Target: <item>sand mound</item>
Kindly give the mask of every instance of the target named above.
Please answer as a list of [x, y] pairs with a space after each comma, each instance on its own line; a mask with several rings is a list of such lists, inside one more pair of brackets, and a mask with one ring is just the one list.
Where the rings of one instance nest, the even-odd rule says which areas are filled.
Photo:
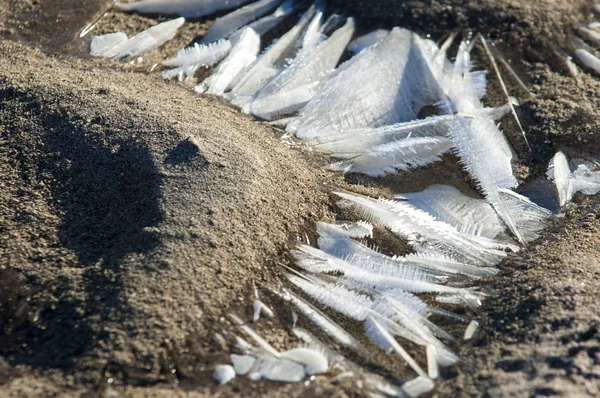
[[[22, 46], [2, 43], [1, 53], [13, 55], [4, 60], [0, 93], [2, 144], [0, 207], [2, 222], [1, 257], [2, 277], [9, 290], [2, 295], [10, 320], [2, 334], [1, 354], [15, 363], [43, 369], [88, 370], [80, 375], [88, 385], [116, 371], [137, 382], [159, 380], [168, 372], [169, 350], [182, 347], [192, 333], [206, 354], [214, 351], [213, 330], [226, 309], [242, 306], [252, 280], [267, 278], [302, 222], [312, 222], [326, 216], [327, 196], [320, 191], [315, 177], [301, 157], [274, 138], [272, 131], [235, 112], [150, 77], [84, 69], [84, 64], [48, 62], [43, 55]], [[27, 305], [21, 306], [22, 298], [28, 297]]]

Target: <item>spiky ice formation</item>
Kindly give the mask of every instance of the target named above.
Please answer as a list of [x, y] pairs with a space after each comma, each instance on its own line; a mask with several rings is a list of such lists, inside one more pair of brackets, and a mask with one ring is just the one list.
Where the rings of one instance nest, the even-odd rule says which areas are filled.
[[245, 27], [241, 27], [235, 32], [230, 35], [230, 40], [235, 43], [239, 38], [243, 30], [247, 27], [251, 28], [261, 36], [268, 32], [292, 14], [298, 9], [299, 5], [297, 0], [286, 0], [271, 14], [261, 18], [256, 21], [249, 24]]
[[468, 230], [460, 231], [449, 224], [437, 220], [430, 215], [404, 202], [392, 201], [381, 199], [377, 200], [360, 195], [336, 192], [343, 200], [339, 205], [346, 206], [351, 206], [371, 220], [376, 221], [387, 227], [393, 232], [407, 239], [414, 248], [420, 251], [436, 251], [441, 254], [463, 259], [476, 264], [495, 265], [507, 254], [503, 250], [517, 248], [509, 243], [492, 240], [479, 235], [474, 231]]
[[218, 19], [210, 26], [209, 30], [202, 40], [201, 44], [207, 44], [228, 37], [239, 29], [245, 26], [249, 23], [261, 17], [274, 9], [280, 4], [282, 0], [260, 0], [240, 8]]
[[123, 43], [129, 39], [126, 34], [122, 32], [117, 32], [99, 36], [94, 36], [91, 42], [90, 47], [90, 55], [97, 57], [103, 57], [106, 52], [111, 49]]
[[436, 63], [429, 59], [435, 45], [404, 29], [394, 28], [387, 37], [370, 47], [362, 51], [341, 67], [341, 71], [327, 83], [322, 92], [311, 100], [296, 119], [288, 125], [287, 132], [293, 132], [299, 137], [313, 139], [326, 132], [330, 134], [347, 130], [370, 127], [374, 128], [415, 119], [421, 108], [440, 99], [441, 91], [435, 76], [438, 72], [430, 70]]
[[446, 337], [451, 336], [442, 331], [427, 319], [427, 312], [414, 311], [413, 300], [425, 305], [416, 297], [406, 292], [394, 296], [385, 292], [378, 293], [367, 288], [364, 293], [360, 292], [361, 285], [352, 286], [353, 290], [349, 288], [350, 284], [342, 279], [339, 283], [330, 283], [318, 278], [312, 277], [304, 278], [292, 275], [287, 275], [291, 282], [317, 301], [339, 312], [352, 319], [363, 322], [367, 321], [369, 317], [375, 318], [389, 326], [391, 334], [402, 337], [422, 346], [433, 345], [442, 353], [438, 357], [443, 364], [448, 365], [454, 362], [455, 356], [434, 334], [438, 332]]
[[511, 208], [500, 195], [499, 190], [516, 186], [516, 180], [512, 172], [512, 168], [508, 154], [502, 150], [494, 136], [501, 134], [493, 121], [476, 117], [471, 120], [458, 116], [451, 125], [449, 135], [454, 143], [454, 149], [465, 169], [477, 183], [479, 188], [483, 193], [487, 201], [491, 204], [498, 215], [520, 243], [526, 242], [520, 227], [516, 222], [515, 215], [510, 212]]
[[388, 36], [390, 31], [385, 29], [379, 29], [354, 39], [348, 46], [348, 50], [353, 53], [357, 53], [370, 46], [374, 44], [380, 40]]
[[260, 36], [251, 28], [246, 28], [228, 56], [221, 62], [212, 75], [196, 87], [196, 92], [202, 92], [206, 91], [208, 94], [221, 95], [229, 88], [231, 84], [242, 71], [255, 60], [259, 53], [260, 49]]
[[430, 214], [437, 220], [445, 222], [460, 230], [470, 229], [476, 231], [482, 235], [492, 239], [504, 232], [505, 228], [504, 224], [490, 205], [484, 200], [469, 197], [463, 194], [457, 189], [451, 186], [445, 185], [432, 185], [420, 192], [399, 194], [394, 196], [396, 199], [407, 200], [412, 206]]
[[231, 50], [232, 45], [229, 40], [224, 39], [208, 45], [200, 45], [196, 43], [192, 46], [182, 49], [173, 57], [163, 62], [165, 66], [173, 68], [160, 74], [165, 79], [170, 79], [177, 76], [181, 80], [186, 77], [192, 76], [200, 66], [211, 66], [222, 60]]
[[[317, 222], [318, 244], [320, 249], [329, 254], [358, 266], [368, 265], [369, 269], [374, 269], [387, 274], [394, 274], [393, 270], [399, 272], [404, 269], [410, 273], [418, 273], [433, 276], [430, 281], [441, 281], [440, 276], [462, 275], [472, 278], [477, 278], [493, 276], [497, 273], [496, 269], [470, 264], [439, 253], [422, 252], [399, 257], [389, 257], [351, 238], [360, 238], [367, 235], [349, 235], [339, 225]], [[372, 230], [372, 225], [362, 222], [357, 224], [348, 222], [340, 225], [359, 231], [362, 227], [365, 232]]]
[[269, 119], [297, 111], [301, 108], [316, 94], [320, 91], [337, 64], [353, 34], [355, 25], [353, 19], [349, 18], [344, 26], [335, 31], [328, 39], [315, 46], [310, 46], [300, 52], [288, 67], [272, 80], [258, 93], [257, 97], [250, 106], [250, 112], [259, 117]]
[[109, 42], [116, 45], [109, 48], [103, 45], [103, 50], [96, 55], [113, 60], [129, 57], [141, 56], [154, 50], [161, 46], [168, 41], [174, 38], [178, 30], [185, 22], [185, 18], [179, 18], [160, 23], [122, 42], [122, 37], [117, 40], [110, 40]]
[[558, 193], [560, 205], [563, 206], [570, 201], [576, 192], [581, 192], [587, 195], [592, 195], [600, 192], [600, 172], [595, 170], [596, 166], [591, 163], [579, 160], [570, 163], [565, 155], [562, 151], [558, 151], [549, 164], [547, 175], [550, 180], [554, 181]]
[[190, 18], [198, 18], [203, 16], [210, 15], [218, 11], [237, 8], [248, 0], [230, 0], [226, 1], [220, 0], [143, 0], [132, 3], [123, 3], [117, 2], [113, 5], [115, 9], [128, 12], [134, 12], [156, 14], [177, 14], [183, 17]]
[[253, 100], [255, 96], [268, 82], [280, 73], [282, 68], [286, 65], [287, 60], [293, 57], [296, 53], [298, 49], [297, 45], [306, 35], [307, 28], [315, 19], [318, 23], [323, 14], [317, 11], [315, 7], [311, 7], [294, 27], [286, 33], [271, 46], [263, 52], [253, 64], [249, 66], [243, 75], [234, 87], [233, 87], [229, 96], [233, 104], [243, 108], [249, 104]]
[[398, 170], [408, 170], [414, 168], [421, 167], [433, 162], [441, 160], [441, 155], [449, 150], [452, 146], [452, 141], [445, 137], [418, 137], [407, 139], [399, 140], [373, 147], [364, 153], [340, 153], [334, 152], [331, 156], [338, 157], [351, 158], [333, 164], [328, 167], [332, 170], [361, 173], [373, 177], [379, 177], [385, 175], [385, 173], [394, 173]]

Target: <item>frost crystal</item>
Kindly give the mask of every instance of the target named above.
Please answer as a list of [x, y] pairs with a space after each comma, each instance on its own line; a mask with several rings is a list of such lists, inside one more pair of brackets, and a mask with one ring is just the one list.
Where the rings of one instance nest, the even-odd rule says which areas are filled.
[[236, 10], [231, 13], [219, 18], [210, 26], [209, 30], [202, 40], [202, 44], [207, 44], [216, 41], [220, 39], [229, 37], [234, 32], [260, 17], [273, 10], [283, 0], [261, 0], [245, 6]]
[[183, 49], [178, 52], [175, 57], [169, 59], [163, 62], [163, 65], [175, 68], [164, 72], [160, 75], [167, 80], [181, 74], [185, 77], [193, 75], [200, 66], [212, 66], [227, 56], [231, 49], [231, 42], [225, 39], [208, 45], [200, 45], [196, 43], [192, 46]]
[[114, 60], [129, 57], [137, 57], [153, 51], [175, 37], [177, 31], [185, 22], [185, 18], [179, 18], [161, 23], [160, 23], [124, 41], [123, 36], [118, 34], [113, 34], [109, 37], [103, 36], [102, 39], [94, 38], [91, 50], [96, 53], [93, 55]]
[[198, 18], [204, 16], [209, 15], [221, 10], [236, 8], [248, 0], [230, 0], [226, 1], [220, 0], [143, 0], [132, 3], [124, 3], [116, 2], [114, 5], [115, 9], [123, 11], [144, 13], [157, 14], [177, 14], [183, 17], [190, 18]]
[[595, 165], [591, 163], [580, 160], [572, 161], [570, 165], [566, 155], [562, 152], [557, 152], [549, 164], [547, 175], [549, 179], [555, 182], [558, 193], [560, 205], [562, 206], [569, 202], [576, 192], [581, 192], [586, 195], [592, 195], [600, 192], [600, 171], [595, 171]]
[[260, 36], [251, 28], [246, 28], [232, 49], [230, 54], [218, 66], [212, 75], [203, 82], [196, 90], [198, 92], [206, 89], [206, 93], [217, 95], [223, 94], [244, 68], [251, 64], [256, 58], [260, 50]]
[[[270, 119], [274, 116], [279, 116], [299, 110], [320, 90], [337, 64], [354, 32], [354, 23], [353, 19], [348, 19], [345, 25], [333, 33], [328, 39], [313, 47], [311, 46], [301, 51], [287, 68], [265, 86], [258, 94], [255, 101], [251, 104], [250, 111], [257, 116]], [[289, 99], [284, 98], [287, 93]]]

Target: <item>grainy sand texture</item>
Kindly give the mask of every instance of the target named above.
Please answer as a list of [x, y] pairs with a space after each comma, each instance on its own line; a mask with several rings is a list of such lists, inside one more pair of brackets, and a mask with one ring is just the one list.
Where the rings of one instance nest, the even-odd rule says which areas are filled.
[[[0, 397], [193, 396], [362, 396], [361, 387], [349, 379], [335, 381], [330, 374], [296, 384], [253, 382], [241, 377], [220, 388], [210, 378], [215, 363], [228, 363], [229, 344], [215, 338], [216, 332], [229, 338], [236, 330], [227, 314], [251, 318], [253, 285], [278, 315], [257, 324], [258, 333], [280, 350], [300, 344], [290, 331], [292, 318], [289, 306], [267, 290], [278, 283], [289, 251], [298, 243], [315, 243], [314, 226], [317, 221], [357, 217], [336, 207], [333, 189], [346, 189], [376, 196], [422, 189], [433, 183], [451, 183], [469, 195], [476, 195], [476, 188], [452, 155], [423, 170], [376, 179], [328, 172], [322, 166], [328, 161], [299, 146], [291, 146], [279, 139], [282, 133], [214, 98], [193, 95], [189, 83], [164, 82], [151, 68], [204, 34], [212, 19], [189, 21], [174, 40], [139, 62], [121, 63], [87, 58], [88, 37], [78, 38], [79, 30], [97, 16], [104, 15], [92, 33], [99, 34], [122, 30], [131, 35], [167, 18], [109, 12], [109, 2], [26, 1], [0, 0]], [[455, 346], [464, 362], [446, 371], [432, 396], [524, 397], [529, 396], [598, 396], [600, 392], [600, 199], [578, 195], [552, 223], [539, 240], [502, 263], [499, 277], [483, 282], [486, 289], [495, 293], [474, 316], [483, 323], [473, 342]], [[573, 157], [596, 158], [600, 152], [600, 79], [582, 70], [577, 78], [570, 77], [556, 43], [568, 51], [570, 30], [578, 23], [593, 18], [588, 4], [580, 1], [376, 1], [330, 1], [333, 6], [357, 18], [360, 30], [399, 25], [441, 38], [448, 32], [482, 32], [502, 50], [536, 97], [531, 97], [507, 77], [511, 93], [521, 101], [519, 112], [533, 150], [529, 152], [511, 116], [503, 118], [502, 125], [519, 158], [514, 171], [524, 185], [543, 176], [549, 160], [558, 149]], [[391, 380], [412, 378], [402, 361], [380, 352], [362, 366]], [[387, 252], [401, 254], [407, 245], [378, 227], [374, 242]], [[488, 106], [505, 102], [497, 80], [490, 73]], [[473, 50], [478, 67], [492, 70], [480, 47]], [[301, 317], [298, 321], [336, 349], [336, 345]], [[361, 328], [339, 318], [335, 319], [349, 328]]]

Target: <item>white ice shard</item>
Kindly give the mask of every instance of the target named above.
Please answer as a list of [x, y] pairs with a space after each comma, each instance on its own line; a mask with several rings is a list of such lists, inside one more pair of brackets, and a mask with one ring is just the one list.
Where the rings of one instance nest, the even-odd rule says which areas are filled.
[[250, 379], [255, 380], [262, 379], [281, 382], [297, 382], [301, 380], [306, 376], [305, 367], [300, 363], [287, 359], [259, 358], [255, 366], [256, 370], [253, 370], [249, 375]]
[[[261, 36], [268, 32], [283, 21], [297, 10], [299, 6], [298, 0], [286, 0], [271, 14], [261, 18], [247, 25], [247, 27], [251, 28]], [[236, 42], [245, 28], [244, 26], [230, 35], [230, 39], [232, 42]]]
[[[340, 281], [358, 290], [375, 291], [386, 291], [399, 290], [412, 293], [435, 293], [470, 296], [485, 296], [465, 289], [443, 285], [429, 280], [429, 276], [421, 272], [405, 272], [400, 268], [391, 272], [387, 269], [375, 268], [365, 260], [358, 262], [352, 262], [332, 256], [318, 249], [302, 245], [293, 254], [296, 265], [308, 272], [321, 274], [326, 273], [343, 273]], [[318, 286], [302, 280], [293, 276], [288, 276], [292, 282], [303, 289], [314, 297], [317, 294], [309, 293], [319, 291], [319, 296], [328, 297], [328, 305], [354, 319], [363, 320], [373, 305], [371, 299], [361, 294], [349, 290], [345, 293], [343, 287], [330, 285], [326, 289], [322, 289]]]
[[425, 372], [416, 362], [400, 345], [389, 332], [386, 327], [379, 322], [373, 317], [370, 316], [365, 323], [365, 331], [370, 340], [386, 351], [390, 352], [394, 352], [401, 356], [420, 377], [428, 378]]
[[228, 54], [232, 47], [231, 41], [224, 39], [207, 45], [200, 45], [196, 43], [192, 46], [182, 49], [173, 57], [163, 62], [163, 65], [169, 67], [178, 67], [195, 64], [199, 64], [209, 66], [216, 64]]
[[[372, 269], [378, 269], [392, 275], [391, 269], [395, 269], [399, 273], [403, 268], [411, 272], [419, 271], [428, 274], [437, 276], [464, 275], [471, 278], [491, 277], [497, 273], [497, 269], [469, 264], [438, 253], [422, 252], [399, 257], [389, 257], [351, 238], [351, 237], [360, 238], [368, 235], [360, 235], [351, 236], [343, 233], [339, 225], [317, 222], [318, 244], [320, 249], [331, 255], [356, 265], [362, 262]], [[357, 223], [342, 223], [347, 228], [351, 228], [360, 231], [363, 225], [372, 226], [363, 222]], [[431, 282], [437, 279], [431, 277]]]
[[196, 43], [192, 46], [182, 49], [173, 57], [163, 62], [163, 65], [174, 68], [169, 70], [164, 71], [161, 75], [164, 79], [170, 79], [179, 75], [180, 79], [191, 76], [202, 66], [211, 66], [222, 60], [231, 50], [232, 46], [229, 40], [224, 39], [208, 45], [200, 45]]
[[436, 350], [435, 346], [430, 344], [426, 347], [427, 361], [427, 372], [430, 379], [437, 379], [439, 376], [439, 366], [436, 357]]
[[449, 131], [449, 135], [454, 143], [454, 149], [465, 169], [477, 183], [487, 200], [492, 206], [504, 223], [521, 243], [525, 242], [523, 235], [515, 221], [514, 216], [510, 211], [508, 204], [501, 198], [499, 190], [511, 188], [517, 185], [516, 179], [513, 174], [509, 156], [498, 143], [503, 141], [494, 139], [501, 133], [493, 121], [476, 117], [469, 120], [457, 115]]
[[210, 27], [207, 33], [203, 38], [201, 42], [203, 44], [207, 44], [228, 37], [239, 29], [245, 26], [251, 22], [261, 17], [267, 13], [273, 10], [280, 4], [282, 0], [260, 0], [256, 2], [251, 3], [232, 12], [216, 20]]
[[253, 64], [248, 67], [241, 78], [232, 89], [230, 94], [231, 102], [235, 105], [243, 108], [252, 101], [256, 94], [272, 79], [279, 74], [290, 58], [294, 56], [298, 49], [297, 45], [312, 20], [319, 18], [322, 14], [317, 12], [315, 7], [311, 7], [304, 15], [296, 25], [262, 53]]
[[[426, 318], [427, 312], [414, 311], [411, 301], [420, 299], [405, 292], [395, 296], [385, 291], [380, 293], [373, 289], [368, 289], [366, 284], [354, 284], [342, 278], [339, 283], [329, 283], [314, 277], [303, 278], [292, 275], [287, 275], [291, 282], [317, 301], [357, 321], [365, 321], [370, 317], [374, 317], [387, 324], [392, 334], [396, 336], [400, 336], [422, 346], [433, 345], [438, 348], [440, 353], [439, 358], [446, 366], [456, 361], [456, 357], [434, 334], [439, 333], [445, 336], [449, 336]], [[365, 290], [373, 299], [363, 293], [352, 290], [348, 286], [352, 286], [352, 289]]]
[[554, 181], [558, 194], [560, 206], [564, 206], [568, 202], [569, 202], [574, 194], [571, 179], [571, 172], [568, 161], [565, 154], [561, 151], [558, 151], [549, 163], [547, 175], [550, 180]]
[[263, 313], [269, 317], [273, 317], [274, 315], [273, 311], [265, 304], [261, 301], [259, 300], [255, 300], [253, 306], [254, 311], [253, 314], [253, 322], [257, 322], [260, 318], [260, 315]]
[[466, 329], [465, 330], [463, 337], [464, 340], [468, 340], [472, 339], [472, 338], [479, 327], [480, 325], [478, 321], [474, 320], [472, 320], [468, 325]]
[[333, 130], [330, 128], [318, 133], [317, 138], [311, 141], [314, 149], [320, 152], [335, 153], [363, 153], [376, 146], [403, 139], [414, 137], [423, 137], [446, 136], [449, 127], [449, 123], [453, 120], [453, 115], [444, 115], [440, 116], [433, 116], [408, 122], [403, 122], [384, 126], [376, 128], [364, 128], [348, 130], [338, 133], [333, 134]]
[[134, 12], [156, 14], [177, 14], [183, 17], [190, 18], [198, 18], [203, 16], [210, 15], [218, 11], [237, 8], [248, 0], [159, 0], [143, 0], [138, 2], [128, 3], [123, 3], [117, 2], [113, 5], [115, 9], [128, 12]]
[[342, 152], [344, 153], [333, 152], [331, 156], [347, 159], [327, 166], [329, 169], [338, 171], [360, 173], [373, 177], [380, 177], [385, 175], [385, 173], [394, 173], [398, 170], [407, 170], [423, 166], [441, 160], [441, 155], [450, 150], [453, 144], [451, 140], [445, 137], [417, 137], [398, 140], [380, 145], [374, 146], [364, 153]]
[[552, 215], [551, 211], [532, 202], [526, 197], [508, 189], [499, 189], [499, 194], [512, 218], [518, 226], [520, 232], [525, 242], [533, 241], [539, 237], [538, 233], [546, 227], [549, 219]]
[[435, 103], [442, 98], [441, 88], [434, 75], [439, 73], [430, 69], [436, 64], [428, 58], [432, 56], [434, 44], [405, 29], [393, 28], [389, 35], [370, 47], [362, 51], [340, 67], [341, 71], [329, 80], [321, 93], [314, 97], [300, 113], [299, 117], [287, 126], [287, 131], [295, 133], [300, 138], [313, 139], [322, 134], [332, 134], [360, 128], [374, 128], [396, 123], [414, 120], [423, 106]]
[[[354, 32], [354, 20], [350, 17], [344, 26], [335, 31], [328, 39], [315, 46], [310, 46], [300, 51], [291, 64], [261, 90], [250, 107], [250, 112], [262, 118], [268, 119], [297, 111], [302, 107], [316, 94], [320, 91], [339, 61]], [[287, 92], [289, 99], [284, 97]]]
[[395, 195], [395, 199], [406, 200], [413, 206], [430, 214], [438, 220], [443, 221], [453, 226], [459, 230], [464, 229], [469, 229], [477, 231], [482, 235], [492, 239], [495, 238], [505, 230], [505, 226], [489, 203], [484, 200], [470, 197], [463, 194], [457, 189], [451, 186], [445, 185], [432, 185], [420, 192], [410, 193], [406, 193]]
[[336, 239], [372, 237], [373, 231], [373, 226], [367, 222], [361, 221], [356, 222], [344, 221], [340, 221], [333, 224], [318, 222], [317, 225], [317, 232], [320, 237], [324, 237]]
[[407, 255], [398, 259], [406, 262], [411, 265], [449, 275], [458, 274], [466, 276], [470, 278], [488, 278], [497, 274], [498, 270], [491, 267], [476, 265], [462, 261], [460, 261], [455, 258], [430, 250]]
[[111, 48], [101, 52], [101, 57], [115, 60], [127, 57], [137, 57], [153, 51], [175, 37], [177, 30], [184, 24], [185, 19], [183, 17], [160, 23], [122, 42]]
[[282, 296], [288, 300], [312, 322], [338, 343], [351, 349], [358, 353], [365, 353], [366, 351], [364, 347], [348, 332], [313, 305], [291, 292], [285, 291]]
[[122, 32], [117, 32], [99, 36], [94, 36], [91, 42], [90, 47], [90, 55], [92, 56], [101, 57], [110, 49], [125, 42], [129, 39], [126, 34]]
[[313, 98], [318, 91], [320, 82], [316, 81], [305, 85], [290, 89], [289, 91], [279, 92], [260, 98], [252, 100], [246, 110], [258, 117], [267, 120], [275, 119], [285, 115], [292, 114], [300, 109]]
[[377, 200], [360, 195], [336, 192], [343, 200], [339, 205], [346, 206], [351, 206], [370, 220], [379, 222], [387, 227], [393, 232], [408, 239], [409, 243], [418, 251], [435, 252], [479, 265], [495, 265], [506, 255], [505, 249], [517, 250], [516, 246], [508, 243], [490, 239], [479, 235], [474, 231], [460, 231], [449, 224], [437, 220], [432, 216], [416, 208], [405, 202], [393, 201], [382, 199]]
[[592, 195], [600, 192], [600, 171], [595, 171], [596, 166], [591, 163], [583, 161], [572, 161], [570, 165], [565, 153], [558, 151], [549, 164], [547, 176], [555, 183], [558, 193], [560, 205], [563, 206], [570, 201], [576, 192], [581, 192], [587, 195]]
[[[438, 220], [446, 222], [461, 231], [473, 231], [479, 235], [492, 239], [499, 237], [505, 230], [506, 226], [490, 204], [483, 200], [468, 197], [462, 194], [454, 187], [442, 185], [434, 185], [421, 192], [396, 195], [395, 199], [407, 199], [411, 205], [432, 215]], [[510, 190], [504, 189], [498, 189], [499, 196], [514, 220], [526, 242], [532, 241], [538, 237], [537, 232], [545, 228], [547, 220], [551, 215], [549, 211], [533, 203], [526, 198]]]
[[[471, 71], [473, 66], [467, 44], [463, 41], [459, 46], [454, 64], [450, 64], [445, 57], [445, 53], [442, 51], [436, 59], [436, 65], [442, 64], [442, 74], [435, 75], [442, 88], [445, 96], [442, 100], [439, 106], [444, 112], [450, 114], [456, 112], [466, 116], [478, 114], [484, 107], [480, 100], [486, 95], [486, 71]], [[440, 57], [444, 54], [444, 58]]]
[[575, 51], [575, 55], [578, 60], [584, 65], [588, 68], [599, 74], [600, 74], [600, 59], [590, 52], [585, 49], [580, 48]]
[[218, 95], [222, 95], [241, 72], [249, 65], [255, 61], [260, 51], [260, 36], [251, 28], [246, 28], [241, 36], [232, 49], [230, 53], [218, 66], [211, 76], [202, 83], [197, 86], [196, 91], [201, 92], [205, 90], [208, 94]]
[[230, 360], [231, 360], [236, 373], [238, 376], [245, 375], [251, 370], [255, 363], [256, 359], [253, 355], [244, 355], [230, 354]]
[[415, 398], [432, 391], [435, 386], [435, 382], [428, 377], [424, 376], [420, 376], [415, 378], [404, 383], [401, 387], [402, 392], [406, 394], [408, 397]]
[[454, 144], [454, 149], [465, 169], [477, 183], [485, 198], [492, 206], [500, 218], [516, 238], [522, 244], [535, 237], [536, 226], [531, 230], [520, 225], [532, 216], [537, 224], [541, 216], [547, 213], [544, 209], [538, 208], [540, 215], [527, 211], [524, 219], [523, 206], [530, 208], [527, 198], [518, 197], [514, 202], [515, 195], [500, 193], [516, 186], [517, 182], [512, 170], [512, 150], [507, 140], [494, 121], [487, 113], [480, 100], [485, 93], [485, 76], [479, 72], [471, 73], [470, 57], [466, 43], [461, 43], [454, 65], [440, 79], [446, 98], [439, 107], [446, 113], [457, 113], [450, 125], [448, 133]]
[[388, 36], [390, 31], [386, 29], [378, 29], [355, 39], [348, 45], [348, 50], [355, 54], [370, 46], [374, 44], [380, 40]]
[[299, 46], [302, 49], [306, 49], [313, 48], [326, 38], [323, 33], [324, 21], [323, 22], [324, 14], [324, 4], [318, 0], [307, 12], [306, 16], [312, 17], [312, 21], [307, 25], [300, 43]]
[[281, 354], [281, 358], [289, 359], [300, 364], [304, 365], [306, 374], [308, 375], [321, 374], [326, 373], [328, 369], [328, 361], [324, 354], [314, 349], [306, 348], [296, 348], [284, 352]]
[[600, 172], [596, 171], [595, 172], [596, 166], [588, 162], [582, 161], [571, 161], [572, 169], [572, 183], [574, 192], [581, 192], [586, 195], [592, 195], [597, 193], [600, 189]]

